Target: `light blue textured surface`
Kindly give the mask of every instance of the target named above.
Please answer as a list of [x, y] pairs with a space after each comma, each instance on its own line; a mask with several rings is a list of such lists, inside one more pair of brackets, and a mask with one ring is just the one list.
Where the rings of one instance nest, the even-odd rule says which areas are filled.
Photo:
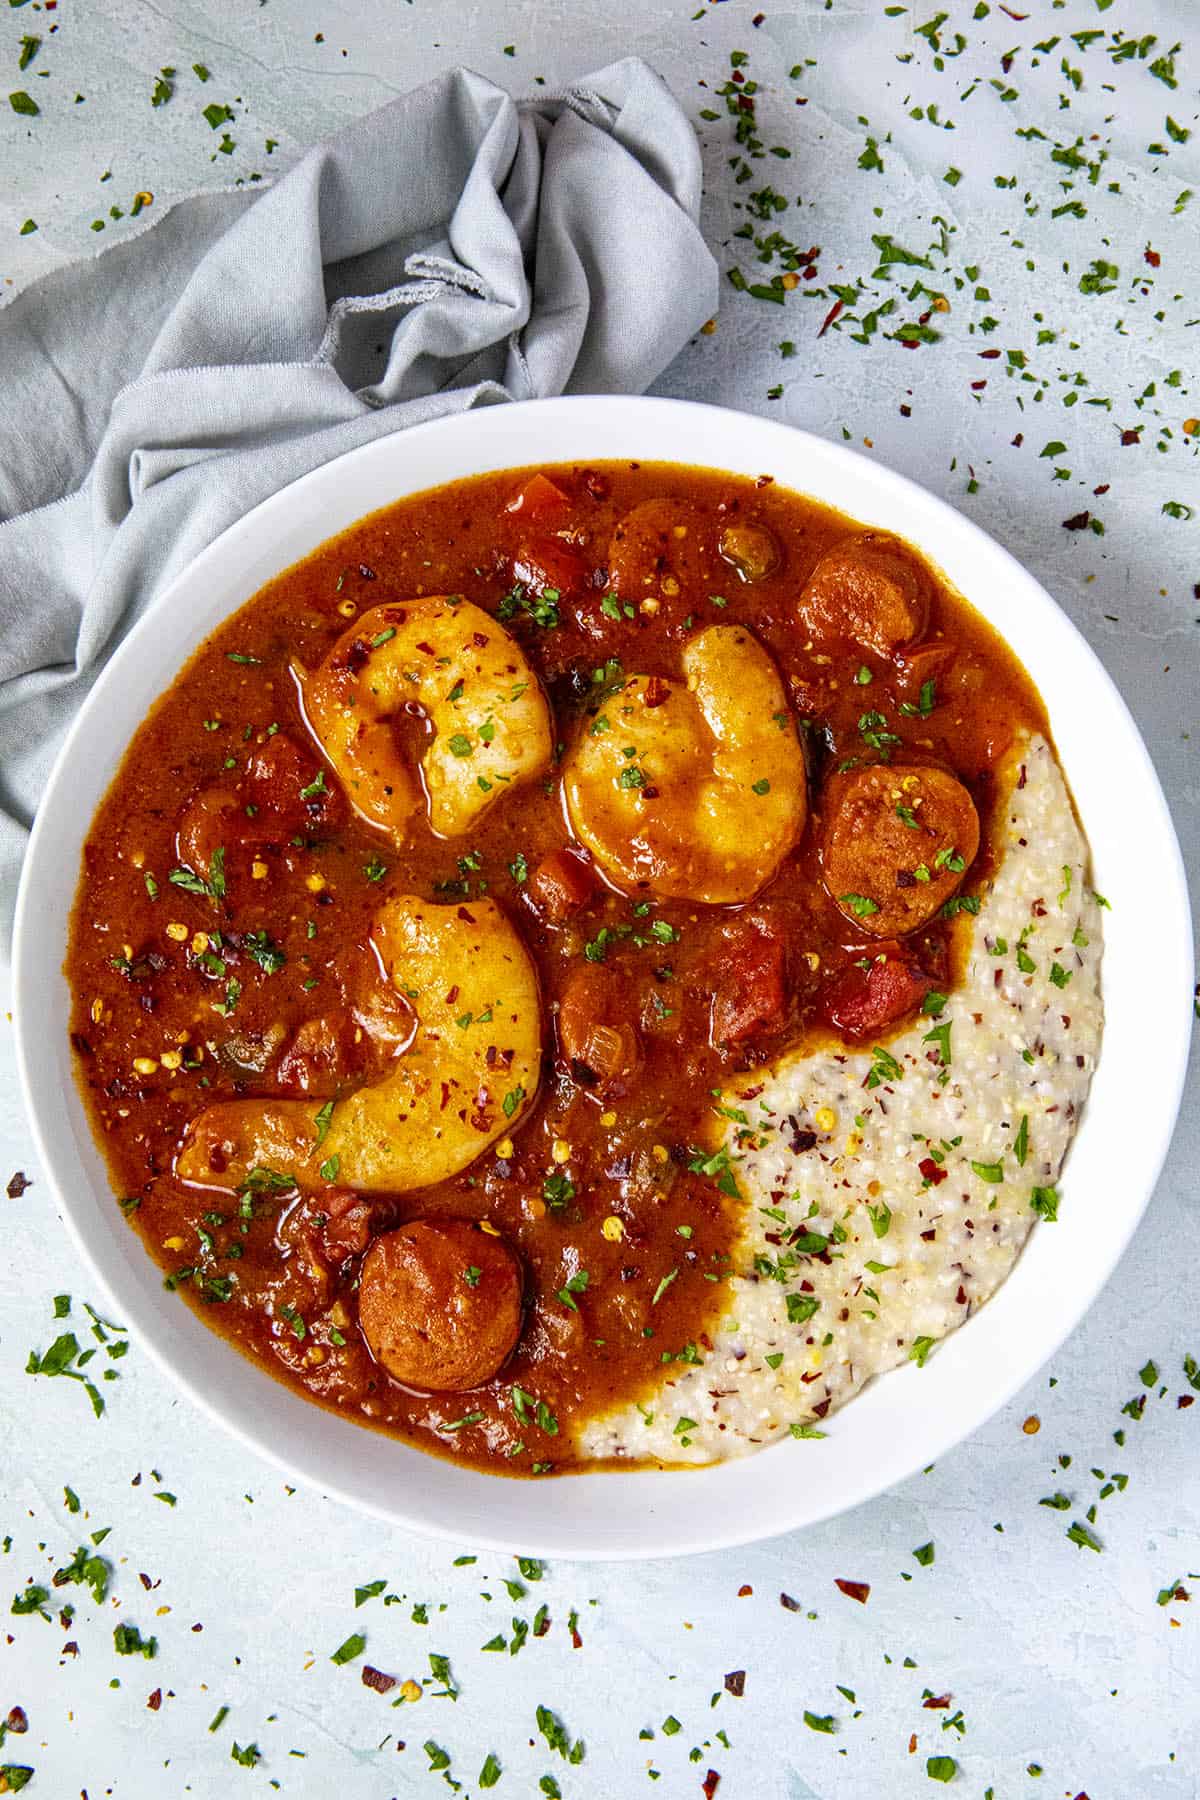
[[[0, 1717], [22, 1705], [30, 1730], [6, 1737], [0, 1759], [37, 1768], [31, 1795], [215, 1796], [273, 1790], [308, 1800], [448, 1793], [421, 1744], [442, 1744], [470, 1796], [489, 1749], [504, 1766], [495, 1794], [535, 1798], [551, 1772], [568, 1800], [698, 1795], [707, 1769], [720, 1771], [717, 1800], [898, 1800], [943, 1791], [925, 1773], [930, 1754], [957, 1759], [951, 1793], [1002, 1800], [1177, 1800], [1197, 1794], [1200, 1600], [1155, 1603], [1176, 1577], [1200, 1594], [1200, 1406], [1181, 1410], [1183, 1356], [1200, 1351], [1195, 1302], [1196, 1079], [1157, 1195], [1113, 1282], [1051, 1368], [993, 1422], [931, 1472], [835, 1523], [758, 1549], [634, 1568], [554, 1565], [516, 1601], [503, 1588], [518, 1571], [490, 1554], [471, 1565], [284, 1485], [191, 1412], [134, 1347], [95, 1422], [77, 1385], [26, 1377], [26, 1355], [56, 1336], [51, 1296], [69, 1291], [82, 1340], [90, 1291], [29, 1155], [5, 1036], [0, 1088], [4, 1170], [24, 1167], [36, 1185], [0, 1206], [0, 1538], [0, 1601], [65, 1564], [89, 1532], [111, 1525], [112, 1598], [99, 1609], [82, 1587], [54, 1593], [78, 1608], [70, 1628], [17, 1616], [0, 1642]], [[769, 181], [790, 203], [774, 226], [821, 257], [783, 307], [725, 290], [718, 329], [686, 351], [660, 390], [770, 413], [873, 451], [965, 509], [1039, 575], [1100, 652], [1148, 737], [1196, 880], [1200, 784], [1190, 732], [1200, 690], [1200, 482], [1185, 422], [1195, 416], [1200, 198], [1176, 206], [1200, 180], [1200, 25], [1185, 0], [1023, 0], [1009, 10], [950, 0], [937, 49], [922, 10], [886, 18], [879, 0], [812, 0], [754, 18], [753, 4], [625, 8], [341, 4], [104, 0], [0, 14], [0, 59], [41, 113], [0, 115], [0, 276], [15, 284], [96, 246], [89, 224], [148, 188], [156, 206], [193, 189], [286, 164], [319, 134], [460, 59], [520, 90], [541, 73], [550, 86], [630, 50], [657, 65], [704, 132], [709, 242], [755, 281], [736, 205]], [[791, 149], [737, 185], [723, 100], [731, 50], [748, 51], [763, 144]], [[429, 1677], [428, 1653], [449, 1654], [462, 1697], [399, 1706], [360, 1684], [361, 1660], [400, 1677]], [[821, 324], [840, 285], [859, 279], [895, 308], [865, 345]], [[951, 304], [929, 316], [941, 339], [909, 351], [885, 335], [931, 305], [918, 280]], [[479, 1648], [546, 1602], [552, 1625], [513, 1656]], [[576, 1767], [552, 1754], [536, 1728], [541, 1703], [588, 1745]], [[939, 238], [944, 218], [949, 250], [874, 281], [880, 234], [922, 256]], [[1105, 1485], [1094, 1469], [1130, 1478], [1098, 1505], [1099, 1555], [1064, 1536]], [[159, 1638], [153, 1662], [115, 1656], [111, 1628], [124, 1619]], [[1079, 278], [1095, 260], [1118, 266], [1111, 292], [1080, 293]], [[405, 1603], [354, 1605], [354, 1587], [381, 1578]], [[227, 157], [199, 108], [232, 105]], [[338, 1668], [329, 1656], [355, 1630], [368, 1635], [363, 1659]], [[162, 66], [178, 69], [170, 102], [149, 105]], [[871, 1583], [865, 1607], [839, 1593], [836, 1577]], [[15, 70], [23, 35], [44, 40], [24, 73]], [[230, 1761], [232, 1742], [262, 1750], [253, 1770]], [[744, 1698], [722, 1692], [725, 1673], [746, 1670]], [[1120, 1413], [1135, 1393], [1148, 1396], [1141, 1422]], [[836, 1720], [832, 1735], [805, 1726], [804, 1711]], [[1163, 1379], [1144, 1389], [1137, 1372], [1151, 1357]], [[1106, 529], [1062, 529], [1084, 509]], [[1065, 1513], [1037, 1505], [1058, 1490], [1071, 1497]], [[911, 1552], [932, 1539], [936, 1561], [921, 1567]], [[66, 1512], [64, 1482], [87, 1511]]]

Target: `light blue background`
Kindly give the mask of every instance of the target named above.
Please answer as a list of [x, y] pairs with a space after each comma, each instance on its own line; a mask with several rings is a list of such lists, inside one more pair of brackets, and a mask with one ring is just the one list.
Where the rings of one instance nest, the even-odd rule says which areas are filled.
[[[30, 1721], [0, 1755], [38, 1770], [31, 1796], [205, 1797], [278, 1790], [302, 1800], [448, 1793], [420, 1745], [443, 1744], [468, 1795], [489, 1749], [502, 1761], [498, 1800], [534, 1795], [550, 1771], [569, 1800], [698, 1795], [707, 1768], [721, 1772], [717, 1800], [899, 1800], [942, 1792], [925, 1774], [929, 1754], [958, 1759], [952, 1793], [1003, 1800], [1155, 1800], [1196, 1795], [1200, 1623], [1200, 1407], [1179, 1409], [1184, 1354], [1199, 1354], [1194, 1173], [1200, 1152], [1194, 1078], [1165, 1177], [1117, 1276], [1052, 1366], [997, 1418], [933, 1470], [836, 1523], [751, 1550], [643, 1566], [554, 1565], [515, 1603], [501, 1585], [517, 1568], [490, 1554], [471, 1564], [285, 1485], [190, 1410], [134, 1346], [95, 1422], [77, 1385], [27, 1378], [26, 1354], [53, 1339], [52, 1295], [96, 1300], [28, 1149], [5, 1027], [0, 1099], [5, 1165], [35, 1179], [23, 1199], [0, 1199], [0, 1538], [0, 1601], [67, 1562], [85, 1533], [111, 1525], [112, 1597], [101, 1610], [78, 1588], [72, 1629], [21, 1616], [0, 1640], [0, 1720], [17, 1703]], [[748, 51], [764, 141], [793, 151], [755, 166], [791, 203], [777, 226], [800, 245], [821, 245], [819, 284], [871, 276], [874, 232], [924, 253], [939, 213], [953, 230], [949, 255], [918, 275], [951, 299], [940, 342], [909, 351], [884, 336], [922, 305], [902, 303], [867, 346], [818, 329], [831, 300], [796, 294], [780, 309], [724, 289], [718, 330], [686, 351], [659, 388], [772, 415], [871, 450], [965, 510], [1040, 575], [1113, 672], [1151, 746], [1195, 878], [1200, 784], [1192, 733], [1200, 691], [1200, 480], [1183, 421], [1199, 413], [1200, 21], [1187, 0], [1024, 0], [975, 20], [976, 0], [944, 0], [941, 70], [920, 9], [888, 18], [878, 0], [772, 5], [666, 6], [380, 4], [380, 0], [64, 1], [0, 12], [0, 65], [42, 108], [30, 121], [0, 105], [0, 278], [12, 288], [129, 230], [107, 211], [150, 189], [154, 215], [184, 192], [287, 167], [314, 138], [458, 60], [522, 92], [540, 73], [551, 86], [631, 51], [659, 67], [704, 133], [707, 233], [727, 267], [741, 220], [719, 87], [735, 48]], [[450, 1655], [462, 1698], [394, 1707], [329, 1655], [355, 1629], [367, 1633], [365, 1660], [401, 1678], [429, 1676], [429, 1651]], [[513, 1657], [479, 1647], [545, 1601], [552, 1627]], [[1069, 1543], [1064, 1530], [1097, 1498], [1102, 1472], [1130, 1478], [1097, 1507], [1102, 1554]], [[544, 1703], [588, 1746], [578, 1768], [553, 1757], [535, 1728]], [[153, 1663], [113, 1655], [112, 1626], [122, 1618], [159, 1637]], [[219, 156], [201, 106], [232, 104], [234, 154]], [[1107, 157], [1095, 186], [1050, 154], [1080, 137], [1088, 160]], [[1119, 265], [1112, 293], [1082, 295], [1078, 278], [1093, 258]], [[383, 1576], [405, 1604], [354, 1606], [354, 1587]], [[170, 103], [151, 108], [153, 80], [164, 64], [178, 70]], [[1104, 537], [1060, 523], [1086, 507], [1105, 523]], [[1157, 1592], [1179, 1576], [1197, 1599], [1158, 1606]], [[872, 1584], [865, 1608], [837, 1591], [836, 1576]], [[230, 1761], [232, 1741], [261, 1747], [255, 1770]], [[16, 61], [23, 34], [44, 40], [23, 74]], [[883, 173], [858, 167], [869, 135], [878, 142]], [[1165, 1394], [1138, 1381], [1147, 1357], [1157, 1361]], [[1112, 52], [1152, 33], [1159, 41], [1126, 61]], [[804, 1726], [804, 1710], [837, 1720], [831, 1736]], [[733, 1669], [746, 1670], [744, 1699], [720, 1691]], [[1058, 1489], [1073, 1499], [1066, 1514], [1037, 1505]], [[1196, 508], [1194, 522], [1163, 515], [1165, 500]], [[66, 1513], [63, 1483], [78, 1491], [87, 1516]], [[574, 1606], [584, 1644], [572, 1649], [565, 1621]], [[911, 1551], [931, 1539], [937, 1559], [922, 1568]], [[1147, 1391], [1141, 1423], [1120, 1409]], [[1057, 341], [1038, 347], [1036, 311]], [[940, 1726], [961, 1708], [965, 1733]]]

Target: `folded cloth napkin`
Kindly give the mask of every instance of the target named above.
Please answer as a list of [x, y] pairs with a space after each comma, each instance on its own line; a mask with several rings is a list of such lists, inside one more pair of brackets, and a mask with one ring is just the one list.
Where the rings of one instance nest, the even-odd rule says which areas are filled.
[[26, 831], [58, 742], [106, 657], [174, 575], [236, 518], [286, 483], [355, 446], [422, 420], [484, 403], [576, 392], [642, 391], [717, 307], [717, 268], [699, 232], [700, 162], [691, 126], [663, 83], [643, 62], [629, 58], [585, 78], [560, 97], [520, 103], [478, 74], [456, 69], [317, 144], [274, 188], [197, 196], [180, 202], [149, 232], [31, 285], [0, 314], [5, 407], [0, 422], [0, 938], [6, 941]]

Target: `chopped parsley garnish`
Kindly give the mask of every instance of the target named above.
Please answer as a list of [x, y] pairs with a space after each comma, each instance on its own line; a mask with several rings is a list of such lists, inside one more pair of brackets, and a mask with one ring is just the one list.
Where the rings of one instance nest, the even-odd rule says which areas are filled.
[[1003, 1162], [986, 1163], [972, 1160], [970, 1166], [973, 1172], [982, 1180], [990, 1184], [1000, 1184], [1003, 1180]]
[[1056, 1222], [1058, 1215], [1059, 1195], [1057, 1189], [1052, 1186], [1047, 1187], [1035, 1186], [1032, 1190], [1030, 1202], [1031, 1208], [1043, 1219], [1049, 1222]]
[[287, 959], [285, 952], [274, 943], [265, 929], [245, 934], [242, 941], [244, 949], [266, 974], [271, 975], [279, 972], [286, 965]]
[[873, 1089], [885, 1082], [894, 1082], [903, 1078], [904, 1072], [902, 1065], [883, 1047], [877, 1045], [872, 1047], [872, 1066], [866, 1078], [867, 1089]]
[[143, 1638], [137, 1626], [120, 1622], [114, 1629], [113, 1634], [114, 1647], [118, 1655], [141, 1655], [147, 1660], [151, 1660], [156, 1656], [158, 1647], [156, 1637]]
[[1028, 1116], [1023, 1116], [1015, 1139], [1012, 1148], [1013, 1153], [1019, 1166], [1024, 1166], [1028, 1151]]
[[518, 583], [502, 597], [497, 610], [497, 616], [503, 623], [521, 614], [542, 629], [556, 629], [560, 622], [557, 604], [561, 596], [559, 590], [549, 587], [543, 588], [540, 595], [531, 595], [523, 584]]

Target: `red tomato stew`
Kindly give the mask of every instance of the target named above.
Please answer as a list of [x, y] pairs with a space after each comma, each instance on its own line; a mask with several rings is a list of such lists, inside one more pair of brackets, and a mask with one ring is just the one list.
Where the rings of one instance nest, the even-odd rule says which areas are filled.
[[1016, 732], [1048, 730], [1040, 701], [1009, 649], [914, 550], [773, 483], [672, 465], [619, 463], [492, 474], [408, 498], [364, 520], [267, 585], [203, 644], [138, 730], [86, 840], [68, 959], [78, 1073], [123, 1211], [177, 1295], [255, 1363], [341, 1414], [494, 1472], [528, 1475], [580, 1467], [575, 1430], [612, 1406], [651, 1398], [667, 1364], [698, 1359], [720, 1310], [740, 1206], [716, 1141], [713, 1093], [730, 1074], [802, 1048], [883, 1042], [960, 977], [962, 939], [991, 860], [993, 771]]

